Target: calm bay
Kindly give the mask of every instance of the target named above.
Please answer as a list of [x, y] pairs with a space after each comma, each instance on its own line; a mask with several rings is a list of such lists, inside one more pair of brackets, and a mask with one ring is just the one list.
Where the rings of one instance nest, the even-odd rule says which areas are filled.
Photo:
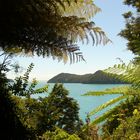
[[[98, 106], [114, 98], [120, 96], [118, 95], [114, 95], [96, 96], [80, 96], [87, 92], [92, 91], [98, 91], [103, 90], [109, 88], [117, 87], [119, 86], [123, 86], [126, 84], [89, 84], [71, 83], [64, 83], [64, 87], [69, 91], [69, 96], [74, 98], [78, 103], [80, 108], [79, 113], [80, 117], [84, 122], [88, 112], [92, 111], [94, 109]], [[43, 97], [48, 96], [49, 93], [52, 89], [54, 85], [53, 83], [49, 83], [49, 84], [46, 82], [39, 82], [39, 85], [38, 83], [37, 88], [43, 87], [44, 85], [48, 84], [49, 86], [49, 88], [48, 93], [33, 95], [34, 98]], [[112, 107], [112, 106], [107, 108], [102, 111], [101, 111], [96, 114], [91, 118], [92, 120], [97, 117], [103, 113], [108, 109]]]

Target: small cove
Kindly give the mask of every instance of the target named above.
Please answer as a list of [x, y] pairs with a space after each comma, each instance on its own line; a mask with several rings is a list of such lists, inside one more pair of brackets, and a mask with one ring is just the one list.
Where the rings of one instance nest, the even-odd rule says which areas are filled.
[[[80, 96], [89, 91], [97, 91], [115, 87], [127, 85], [125, 84], [89, 84], [71, 83], [64, 83], [64, 87], [69, 91], [69, 96], [74, 98], [78, 102], [80, 110], [79, 111], [79, 116], [84, 122], [87, 115], [87, 113], [91, 111], [98, 106], [114, 98], [119, 96], [119, 94], [115, 95], [96, 96]], [[31, 97], [38, 98], [40, 95], [40, 97], [44, 97], [49, 95], [48, 94], [52, 89], [54, 85], [53, 83], [49, 83], [49, 88], [48, 93], [46, 93], [34, 95]], [[91, 118], [92, 120], [102, 114], [108, 109], [112, 107], [109, 107], [101, 111], [96, 114]], [[47, 84], [47, 82], [39, 82], [39, 85], [38, 83], [37, 88], [39, 88]]]

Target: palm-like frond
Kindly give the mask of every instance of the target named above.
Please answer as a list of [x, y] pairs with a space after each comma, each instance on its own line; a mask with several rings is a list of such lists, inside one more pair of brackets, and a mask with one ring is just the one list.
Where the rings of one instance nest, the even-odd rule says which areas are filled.
[[107, 102], [99, 106], [89, 113], [89, 116], [91, 116], [100, 111], [107, 107], [116, 103], [128, 97], [128, 95], [124, 95], [126, 96], [123, 95], [121, 96], [120, 96], [110, 100]]
[[[103, 71], [110, 75], [112, 75], [122, 80], [126, 80], [124, 81], [132, 83], [131, 84], [130, 86], [116, 87], [117, 88], [108, 89], [101, 91], [91, 91], [83, 95], [84, 96], [100, 96], [110, 94], [120, 94], [122, 95], [105, 103], [99, 106], [89, 113], [89, 116], [91, 116], [105, 108], [118, 102], [129, 97], [138, 96], [140, 95], [140, 89], [139, 91], [140, 85], [140, 79], [139, 75], [140, 71], [140, 66], [139, 64], [135, 64], [131, 62], [127, 65], [123, 64], [114, 65], [114, 67], [111, 67]], [[100, 122], [105, 120], [106, 118], [112, 114], [112, 110], [106, 112], [101, 116], [94, 120], [91, 124], [95, 124], [100, 123]]]
[[64, 16], [72, 16], [74, 15], [80, 18], [85, 17], [85, 18], [87, 21], [91, 18], [97, 13], [101, 11], [101, 9], [96, 6], [92, 0], [88, 0], [84, 1], [82, 0], [78, 0], [76, 1], [69, 1], [69, 4], [68, 2], [64, 2], [64, 7], [62, 6], [60, 6], [60, 10]]
[[106, 112], [100, 116], [94, 119], [94, 121], [92, 121], [90, 125], [95, 125], [100, 123], [104, 121], [110, 116], [114, 113], [114, 108]]
[[114, 67], [111, 67], [105, 70], [106, 73], [111, 74], [119, 78], [120, 79], [121, 79], [132, 84], [132, 86], [136, 87], [134, 88], [139, 88], [140, 86], [140, 65], [138, 64], [136, 64], [136, 65], [131, 62], [127, 65], [123, 64], [114, 65]]
[[[95, 121], [90, 122], [89, 126], [93, 126], [105, 121], [109, 116], [113, 115], [114, 111], [116, 107], [114, 108], [109, 110], [104, 113], [100, 116], [98, 116], [98, 117], [93, 120]], [[88, 126], [86, 125], [84, 125], [82, 129], [83, 132], [88, 129]]]
[[[108, 89], [101, 91], [95, 91], [89, 92], [83, 95], [84, 96], [101, 96], [111, 94], [121, 94], [121, 96], [115, 98], [110, 100], [107, 102], [103, 104], [92, 110], [89, 114], [89, 116], [91, 116], [102, 110], [107, 107], [112, 105], [126, 98], [131, 95], [133, 95], [135, 90], [134, 89], [132, 93], [132, 89], [128, 86], [122, 86], [124, 87], [119, 87]], [[99, 120], [102, 120], [102, 116], [101, 119], [99, 116]], [[94, 124], [95, 119], [93, 122]]]
[[[87, 0], [88, 4], [84, 1], [79, 1], [77, 0], [73, 1], [65, 0], [67, 1], [59, 0], [42, 0], [44, 1], [38, 0], [20, 0], [22, 1], [14, 0], [12, 1], [8, 0], [5, 1], [3, 0], [0, 3], [0, 45], [2, 49], [6, 52], [12, 52], [18, 54], [26, 54], [33, 55], [35, 54], [39, 56], [48, 57], [52, 56], [54, 60], [56, 57], [59, 61], [63, 59], [65, 63], [68, 59], [72, 61], [70, 62], [75, 62], [80, 60], [84, 60], [82, 55], [79, 51], [79, 46], [75, 45], [79, 39], [83, 41], [87, 38], [87, 42], [90, 35], [94, 43], [96, 45], [101, 43], [105, 44], [110, 40], [106, 37], [105, 33], [92, 22], [87, 21], [86, 17], [90, 17], [93, 13], [98, 11], [97, 9], [91, 0]], [[79, 18], [76, 13], [71, 11], [71, 15], [66, 16], [65, 11], [68, 15], [67, 7], [72, 8], [70, 7], [74, 7], [79, 11], [85, 11], [85, 15], [82, 13], [83, 17], [79, 16]], [[88, 15], [89, 9], [92, 12]], [[90, 6], [87, 11], [85, 9]], [[5, 9], [9, 9], [6, 11], [5, 13]], [[64, 9], [62, 13], [62, 8]]]
[[124, 95], [129, 94], [130, 87], [126, 86], [122, 86], [124, 87], [117, 87], [109, 89], [108, 89], [101, 91], [91, 91], [84, 94], [83, 96], [101, 96], [111, 94], [123, 94]]

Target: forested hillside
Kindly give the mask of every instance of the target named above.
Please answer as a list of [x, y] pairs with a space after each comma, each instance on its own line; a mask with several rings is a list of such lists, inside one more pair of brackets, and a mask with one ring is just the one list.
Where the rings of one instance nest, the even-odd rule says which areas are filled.
[[120, 84], [125, 83], [125, 82], [119, 79], [117, 79], [113, 76], [107, 74], [100, 70], [98, 71], [97, 71], [93, 74], [78, 75], [74, 74], [65, 73], [61, 73], [52, 78], [47, 82], [49, 83], [79, 83], [94, 84]]

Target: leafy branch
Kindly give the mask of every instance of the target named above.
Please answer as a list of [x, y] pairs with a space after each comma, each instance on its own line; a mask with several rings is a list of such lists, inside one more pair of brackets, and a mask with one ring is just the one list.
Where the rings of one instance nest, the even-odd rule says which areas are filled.
[[31, 83], [29, 81], [29, 75], [31, 71], [33, 68], [34, 64], [32, 63], [31, 63], [28, 68], [24, 75], [19, 77], [17, 77], [15, 78], [14, 82], [15, 83], [9, 84], [9, 88], [12, 94], [13, 93], [14, 95], [23, 96], [30, 98], [30, 97], [32, 94], [36, 94], [46, 92], [48, 91], [48, 85], [45, 86], [41, 88], [36, 89], [36, 86], [38, 83], [36, 79], [33, 79]]

